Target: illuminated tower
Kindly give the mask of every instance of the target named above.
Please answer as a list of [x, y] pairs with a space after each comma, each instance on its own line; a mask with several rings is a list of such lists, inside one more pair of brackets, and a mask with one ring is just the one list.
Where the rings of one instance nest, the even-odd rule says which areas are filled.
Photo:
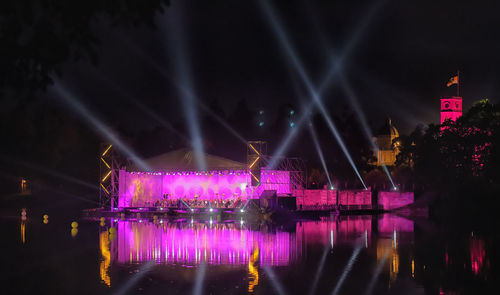
[[456, 96], [452, 96], [454, 97], [445, 97], [441, 98], [441, 123], [442, 125], [445, 120], [449, 119], [454, 122], [455, 121], [462, 115], [462, 97]]

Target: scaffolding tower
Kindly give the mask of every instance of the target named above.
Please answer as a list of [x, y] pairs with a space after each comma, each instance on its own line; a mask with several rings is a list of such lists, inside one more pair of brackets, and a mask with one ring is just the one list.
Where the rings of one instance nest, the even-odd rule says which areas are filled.
[[[306, 167], [305, 163], [303, 159], [299, 158], [277, 157], [277, 163], [274, 168], [276, 170], [286, 171], [290, 172], [290, 190], [294, 189], [305, 188], [306, 181], [306, 177], [305, 173], [306, 171]], [[269, 156], [263, 156], [262, 159], [262, 166], [267, 166], [271, 161], [273, 157]]]
[[100, 177], [99, 180], [99, 203], [100, 207], [110, 209], [114, 209], [117, 205], [116, 203], [118, 199], [118, 185], [119, 161], [118, 155], [113, 147], [113, 145], [108, 143], [101, 143], [100, 147], [99, 172]]
[[261, 168], [263, 163], [262, 159], [266, 156], [267, 152], [267, 143], [264, 141], [247, 141], [247, 166], [252, 178], [251, 181], [252, 186], [256, 187], [260, 185], [261, 181]]

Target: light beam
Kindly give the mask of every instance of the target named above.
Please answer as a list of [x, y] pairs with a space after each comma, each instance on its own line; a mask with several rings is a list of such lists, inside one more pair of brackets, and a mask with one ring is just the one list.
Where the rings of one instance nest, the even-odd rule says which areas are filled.
[[195, 295], [201, 295], [203, 290], [203, 283], [205, 275], [206, 269], [206, 265], [207, 264], [203, 263], [198, 267], [196, 276], [195, 283], [192, 294]]
[[[365, 189], [366, 187], [357, 168], [340, 135], [334, 123], [329, 116], [324, 105], [323, 106], [321, 95], [332, 75], [338, 71], [336, 66], [334, 72], [329, 72], [327, 77], [317, 91], [306, 72], [304, 67], [291, 45], [282, 26], [272, 8], [265, 0], [260, 0], [259, 2], [270, 23], [277, 38], [280, 42], [280, 44], [295, 68], [308, 90], [309, 94], [313, 99], [313, 103], [315, 103], [326, 121], [328, 126], [355, 172]], [[277, 156], [281, 156], [285, 151], [289, 142], [294, 137], [297, 132], [290, 132], [290, 140], [285, 140], [286, 145], [281, 146], [279, 147]], [[312, 105], [311, 108], [307, 107], [303, 113], [303, 116], [308, 116], [312, 109]], [[274, 156], [269, 165], [271, 167], [275, 167], [277, 160]], [[295, 126], [299, 127], [303, 123], [302, 116]]]
[[318, 269], [317, 270], [310, 290], [308, 294], [311, 295], [315, 294], [318, 282], [322, 272], [326, 259], [329, 250], [327, 246], [326, 245], [325, 248], [321, 257]]
[[316, 132], [312, 123], [310, 121], [309, 125], [310, 133], [317, 151], [319, 157], [326, 176], [330, 186], [329, 189], [333, 189], [333, 185], [329, 174], [323, 152], [322, 151]]
[[282, 285], [279, 281], [271, 267], [266, 265], [267, 266], [263, 266], [263, 268], [269, 278], [269, 280], [274, 289], [277, 294], [281, 295], [285, 295], [285, 293], [284, 289]]
[[364, 294], [367, 295], [368, 295], [372, 294], [373, 290], [374, 287], [381, 272], [382, 271], [389, 254], [389, 251], [385, 250], [383, 255], [376, 267], [373, 277], [372, 277]]
[[130, 289], [134, 287], [153, 267], [154, 265], [154, 261], [152, 260], [140, 267], [139, 271], [136, 273], [117, 290], [112, 294], [117, 295], [123, 295], [129, 293]]
[[350, 272], [355, 262], [357, 257], [362, 249], [362, 245], [358, 244], [354, 250], [346, 266], [343, 271], [341, 276], [332, 292], [332, 295], [337, 295], [340, 290], [347, 276]]
[[140, 168], [146, 171], [150, 171], [150, 167], [130, 148], [115, 135], [113, 131], [102, 122], [87, 109], [87, 107], [82, 104], [76, 96], [71, 93], [57, 81], [53, 87], [54, 91], [58, 94], [58, 97], [62, 99], [76, 112], [98, 131], [100, 135], [104, 137], [108, 140], [127, 156]]
[[[355, 111], [358, 119], [361, 125], [365, 135], [373, 150], [378, 154], [378, 148], [373, 140], [373, 135], [367, 121], [363, 111], [362, 110], [356, 95], [353, 90], [348, 83], [344, 76], [342, 75], [342, 81], [341, 85], [344, 92], [347, 96], [350, 103], [352, 107]], [[396, 189], [395, 184], [385, 163], [381, 158], [382, 163], [382, 167], [384, 171], [391, 183], [393, 188]]]
[[199, 170], [207, 171], [207, 169], [202, 137], [198, 119], [197, 104], [197, 99], [194, 91], [193, 82], [185, 46], [186, 42], [183, 37], [186, 35], [184, 31], [184, 25], [181, 20], [183, 10], [180, 7], [175, 13], [165, 13], [164, 19], [168, 18], [172, 20], [172, 23], [166, 24], [168, 31], [167, 36], [172, 38], [166, 41], [172, 55], [172, 60], [175, 72], [179, 78], [179, 85], [182, 90], [179, 93], [182, 106], [187, 123], [196, 162]]

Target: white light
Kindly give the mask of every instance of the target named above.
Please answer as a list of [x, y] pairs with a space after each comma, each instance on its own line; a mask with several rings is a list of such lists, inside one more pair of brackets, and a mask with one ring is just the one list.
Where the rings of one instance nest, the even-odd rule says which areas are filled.
[[191, 212], [194, 212], [194, 209], [191, 209]]
[[244, 209], [240, 209], [240, 212], [243, 213], [246, 211]]
[[213, 209], [211, 208], [208, 210], [211, 212], [213, 212]]

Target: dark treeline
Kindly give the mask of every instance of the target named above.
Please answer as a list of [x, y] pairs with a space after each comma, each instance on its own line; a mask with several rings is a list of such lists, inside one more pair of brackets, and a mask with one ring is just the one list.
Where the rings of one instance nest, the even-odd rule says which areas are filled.
[[420, 126], [408, 136], [402, 136], [398, 139], [403, 143], [400, 152], [397, 157], [397, 168], [407, 169], [410, 173], [411, 180], [419, 190], [434, 191], [439, 193], [436, 207], [443, 212], [483, 212], [487, 209], [496, 210], [492, 205], [497, 197], [500, 190], [500, 163], [499, 159], [500, 135], [500, 105], [491, 103], [487, 100], [482, 100], [477, 102], [455, 122], [445, 121], [442, 126], [431, 124], [424, 128]]

